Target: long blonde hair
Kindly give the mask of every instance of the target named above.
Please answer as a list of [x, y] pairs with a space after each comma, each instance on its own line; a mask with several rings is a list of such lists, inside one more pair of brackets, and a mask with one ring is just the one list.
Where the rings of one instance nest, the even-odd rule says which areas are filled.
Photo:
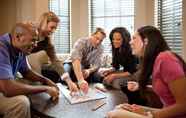
[[47, 22], [52, 22], [50, 21], [54, 22], [59, 23], [60, 20], [57, 15], [53, 12], [49, 11], [50, 12], [46, 12], [41, 15], [39, 22], [39, 28], [43, 29], [41, 28], [45, 26], [49, 23]]

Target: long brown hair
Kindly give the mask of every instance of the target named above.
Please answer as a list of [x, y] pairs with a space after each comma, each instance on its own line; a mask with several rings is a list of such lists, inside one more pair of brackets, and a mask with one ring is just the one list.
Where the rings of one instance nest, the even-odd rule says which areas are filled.
[[139, 77], [140, 90], [144, 90], [145, 89], [147, 84], [148, 84], [150, 78], [151, 78], [154, 62], [159, 53], [164, 51], [166, 50], [170, 50], [170, 49], [167, 44], [164, 38], [158, 29], [152, 26], [146, 26], [139, 28], [137, 31], [144, 42], [144, 38], [145, 39], [149, 40], [146, 42], [148, 42], [145, 49], [144, 56], [145, 57], [142, 57], [141, 73]]
[[[137, 31], [144, 42], [144, 39], [147, 39], [148, 41], [148, 42], [145, 49], [144, 56], [143, 58], [142, 56], [142, 62], [141, 69], [142, 69], [141, 73], [139, 77], [139, 81], [140, 87], [142, 91], [145, 90], [147, 83], [148, 85], [149, 80], [151, 77], [154, 63], [156, 58], [159, 54], [159, 53], [170, 49], [167, 43], [161, 33], [158, 29], [152, 26], [146, 26], [139, 28]], [[176, 57], [177, 58], [181, 61], [183, 69], [186, 70], [186, 63], [184, 61], [180, 56], [175, 53], [173, 53]]]

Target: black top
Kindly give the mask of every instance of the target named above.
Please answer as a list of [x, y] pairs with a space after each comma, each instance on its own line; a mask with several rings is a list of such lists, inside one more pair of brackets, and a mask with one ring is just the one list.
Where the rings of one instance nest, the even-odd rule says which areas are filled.
[[63, 66], [61, 66], [63, 62], [58, 60], [55, 50], [55, 48], [53, 44], [51, 43], [51, 39], [49, 37], [45, 37], [44, 40], [41, 41], [37, 43], [37, 47], [35, 47], [32, 51], [32, 53], [35, 53], [39, 51], [44, 50], [47, 54], [49, 58], [52, 63], [52, 68], [60, 75], [64, 74], [63, 73]]
[[50, 59], [52, 61], [56, 60], [57, 57], [56, 54], [54, 46], [51, 42], [49, 37], [45, 37], [44, 40], [41, 41], [37, 43], [37, 47], [34, 48], [31, 53], [35, 53], [42, 50], [46, 51], [46, 52]]
[[122, 50], [118, 48], [117, 50], [116, 48], [113, 54], [112, 62], [112, 66], [117, 70], [121, 69], [120, 68], [121, 65], [123, 67], [123, 71], [126, 72], [128, 72], [132, 74], [133, 73], [137, 71], [137, 68], [138, 60], [134, 55], [133, 56], [131, 51], [126, 52], [128, 51], [126, 51]]

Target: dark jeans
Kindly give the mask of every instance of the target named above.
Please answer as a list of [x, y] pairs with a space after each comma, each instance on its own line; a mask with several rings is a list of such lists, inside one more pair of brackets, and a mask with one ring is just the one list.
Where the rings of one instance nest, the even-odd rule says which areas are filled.
[[123, 86], [122, 88], [121, 86], [121, 89], [126, 95], [128, 99], [128, 103], [131, 104], [136, 104], [146, 106], [147, 105], [147, 101], [143, 98], [142, 99], [141, 95], [139, 91], [135, 91], [133, 92], [128, 90], [127, 86]]
[[45, 64], [42, 66], [42, 70], [41, 71], [42, 75], [48, 78], [54, 82], [55, 83], [61, 82], [61, 78], [59, 74], [54, 70], [53, 70], [49, 64]]
[[148, 90], [144, 93], [143, 94], [139, 92], [141, 91], [137, 90], [139, 91], [135, 91], [133, 92], [128, 90], [127, 86], [123, 86], [125, 87], [122, 87], [122, 90], [126, 95], [128, 99], [128, 103], [131, 104], [136, 104], [144, 106], [147, 106], [155, 108], [162, 108], [163, 106], [162, 102], [161, 102], [159, 97], [155, 94], [153, 90]]
[[[70, 78], [71, 78], [73, 82], [77, 82], [77, 79], [75, 74], [74, 71], [72, 64], [73, 63], [64, 63], [64, 72], [68, 72], [70, 76]], [[91, 73], [87, 79], [85, 80], [89, 83], [102, 83], [102, 77], [96, 72], [98, 71]], [[89, 69], [87, 68], [89, 67], [85, 68], [85, 69]]]

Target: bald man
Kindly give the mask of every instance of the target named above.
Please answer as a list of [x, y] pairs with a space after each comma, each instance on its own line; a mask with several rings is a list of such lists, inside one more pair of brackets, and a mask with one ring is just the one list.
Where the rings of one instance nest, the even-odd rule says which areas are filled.
[[[26, 61], [26, 55], [30, 54], [32, 50], [36, 45], [37, 47], [38, 34], [37, 29], [33, 24], [25, 23], [17, 23], [13, 28], [11, 33], [3, 34], [5, 35], [0, 36], [0, 114], [1, 114], [6, 118], [29, 118], [31, 117], [30, 110], [30, 102], [26, 95], [44, 92], [48, 93], [53, 99], [57, 99], [59, 94], [57, 86], [50, 80], [44, 77], [33, 72], [29, 69], [27, 64]], [[28, 80], [38, 81], [44, 84], [45, 85], [40, 85], [32, 86], [34, 85], [29, 85], [15, 81], [15, 76], [17, 72], [20, 72], [23, 76], [24, 79], [30, 79]]]

